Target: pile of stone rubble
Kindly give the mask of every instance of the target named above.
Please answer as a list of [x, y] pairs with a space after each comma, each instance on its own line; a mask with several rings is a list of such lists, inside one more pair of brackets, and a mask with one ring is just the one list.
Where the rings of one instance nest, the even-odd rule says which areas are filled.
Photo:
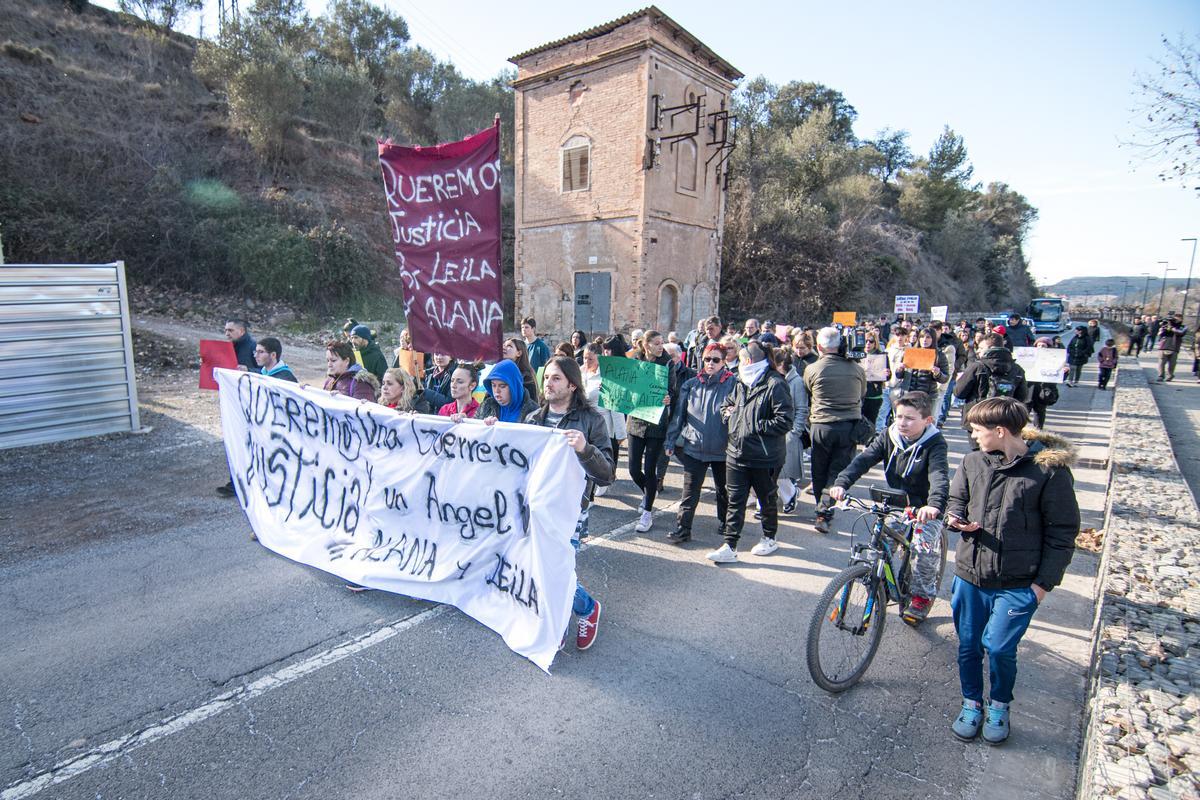
[[1200, 798], [1200, 513], [1177, 465], [1154, 398], [1140, 369], [1122, 369], [1116, 397], [1106, 546], [1100, 573], [1097, 637], [1079, 789], [1080, 798]]

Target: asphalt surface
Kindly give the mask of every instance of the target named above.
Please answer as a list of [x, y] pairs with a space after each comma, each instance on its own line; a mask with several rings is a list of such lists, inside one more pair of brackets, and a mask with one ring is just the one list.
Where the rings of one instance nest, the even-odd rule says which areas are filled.
[[[6, 623], [0, 633], [4, 701], [0, 723], [0, 798], [309, 798], [488, 797], [1073, 797], [1096, 558], [1080, 552], [1064, 585], [1051, 594], [1022, 646], [1013, 738], [1001, 749], [957, 742], [947, 730], [959, 703], [953, 628], [944, 598], [919, 630], [902, 625], [892, 609], [879, 654], [861, 684], [835, 697], [814, 686], [804, 664], [804, 634], [818, 593], [847, 562], [849, 514], [828, 537], [812, 532], [810, 498], [781, 525], [779, 552], [763, 559], [747, 554], [758, 528], [748, 523], [740, 565], [714, 568], [703, 555], [718, 544], [710, 494], [698, 515], [692, 544], [668, 545], [669, 511], [645, 535], [631, 532], [638, 497], [628, 479], [618, 482], [591, 516], [594, 544], [579, 556], [579, 577], [604, 604], [599, 640], [590, 652], [564, 651], [548, 676], [507, 649], [498, 636], [455, 610], [380, 592], [352, 595], [338, 579], [276, 556], [253, 542], [239, 506], [212, 493], [226, 478], [214, 403], [183, 379], [143, 381], [143, 409], [153, 432], [0, 454], [0, 590]], [[1085, 387], [1065, 391], [1048, 425], [1103, 439], [1104, 394]], [[1103, 478], [1079, 473], [1081, 498], [1103, 499]], [[967, 446], [955, 412], [948, 427], [956, 464]], [[679, 498], [679, 468], [672, 468], [660, 509]], [[296, 353], [293, 363], [316, 364], [314, 353]]]

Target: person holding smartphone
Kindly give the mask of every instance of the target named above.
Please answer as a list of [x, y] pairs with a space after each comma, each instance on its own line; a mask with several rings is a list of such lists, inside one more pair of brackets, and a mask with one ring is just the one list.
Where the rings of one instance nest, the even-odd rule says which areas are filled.
[[[967, 410], [966, 421], [980, 449], [967, 453], [952, 481], [945, 519], [948, 529], [960, 531], [951, 604], [959, 644], [958, 661], [963, 703], [951, 730], [960, 740], [971, 740], [981, 733], [987, 744], [1000, 744], [1009, 737], [1009, 712], [1017, 671], [1017, 647], [1033, 616], [1049, 592], [1060, 583], [1071, 560], [1080, 526], [1080, 516], [1070, 467], [1075, 457], [1071, 444], [1061, 437], [1027, 426], [1030, 418], [1024, 404], [1010, 396], [983, 399]], [[982, 663], [985, 650], [989, 659], [990, 699], [984, 720]]]

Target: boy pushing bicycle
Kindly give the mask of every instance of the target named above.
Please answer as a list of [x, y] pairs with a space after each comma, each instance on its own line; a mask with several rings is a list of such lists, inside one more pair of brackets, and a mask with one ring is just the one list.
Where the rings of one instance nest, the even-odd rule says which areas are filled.
[[914, 391], [903, 394], [894, 404], [894, 422], [878, 434], [867, 446], [836, 478], [829, 494], [834, 501], [843, 501], [849, 488], [873, 466], [882, 462], [889, 487], [906, 492], [915, 511], [916, 523], [913, 534], [911, 553], [911, 598], [901, 617], [907, 623], [916, 627], [926, 618], [936, 594], [942, 524], [939, 518], [944, 513], [949, 491], [948, 445], [933, 420], [932, 411], [933, 399], [924, 392]]

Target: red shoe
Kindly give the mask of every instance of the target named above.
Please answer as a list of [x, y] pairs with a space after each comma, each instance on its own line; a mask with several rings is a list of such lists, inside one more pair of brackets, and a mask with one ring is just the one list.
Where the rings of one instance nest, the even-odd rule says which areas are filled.
[[595, 605], [591, 614], [586, 617], [578, 617], [576, 644], [578, 650], [586, 650], [594, 644], [598, 631], [598, 624], [601, 612], [601, 605], [599, 601], [595, 601]]
[[932, 606], [932, 602], [930, 599], [914, 595], [910, 600], [909, 604], [902, 615], [903, 621], [910, 625], [915, 627], [925, 620]]

